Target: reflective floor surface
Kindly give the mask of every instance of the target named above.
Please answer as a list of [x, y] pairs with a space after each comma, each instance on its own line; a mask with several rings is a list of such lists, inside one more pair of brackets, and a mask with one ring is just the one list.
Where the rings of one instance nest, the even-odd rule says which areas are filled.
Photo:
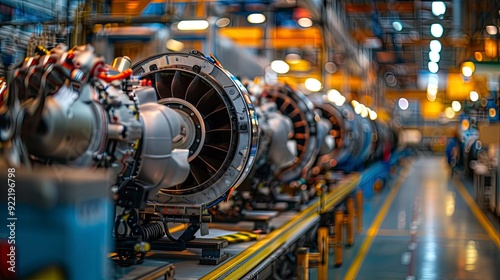
[[357, 235], [355, 245], [344, 251], [344, 264], [339, 268], [330, 268], [328, 279], [442, 279], [500, 279], [500, 245], [497, 221], [489, 221], [480, 209], [474, 205], [470, 193], [471, 184], [469, 178], [451, 177], [449, 169], [443, 157], [435, 156], [426, 156], [409, 161], [405, 167], [401, 167], [398, 173], [381, 193], [365, 200], [364, 211], [365, 215], [363, 232]]

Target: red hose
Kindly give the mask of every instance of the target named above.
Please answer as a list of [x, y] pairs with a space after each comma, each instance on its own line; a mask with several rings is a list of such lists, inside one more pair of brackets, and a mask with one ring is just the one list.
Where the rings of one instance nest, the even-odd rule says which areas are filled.
[[132, 69], [128, 68], [122, 72], [115, 75], [108, 76], [107, 73], [100, 73], [98, 76], [98, 78], [103, 80], [108, 83], [113, 81], [116, 80], [128, 78], [132, 73], [133, 72]]

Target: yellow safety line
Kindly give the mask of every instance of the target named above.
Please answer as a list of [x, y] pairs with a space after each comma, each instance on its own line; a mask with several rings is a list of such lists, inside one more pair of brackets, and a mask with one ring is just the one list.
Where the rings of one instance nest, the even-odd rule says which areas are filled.
[[[204, 280], [213, 279], [239, 279], [248, 273], [255, 267], [278, 249], [296, 234], [297, 229], [301, 228], [315, 219], [319, 220], [318, 208], [320, 204], [319, 199], [280, 228], [272, 232], [254, 244], [221, 265], [200, 279]], [[345, 182], [337, 187], [331, 192], [325, 195], [325, 204], [323, 209], [330, 209], [345, 199], [348, 195], [354, 191], [359, 182], [360, 178], [360, 174], [353, 174], [348, 177], [349, 181]]]
[[404, 168], [404, 174], [400, 174], [400, 176], [394, 185], [388, 197], [385, 201], [375, 219], [370, 227], [367, 231], [367, 235], [362, 245], [358, 254], [351, 265], [344, 279], [349, 279], [347, 280], [355, 279], [362, 264], [374, 239], [377, 234], [381, 224], [385, 218], [388, 211], [395, 197], [401, 186], [406, 178], [409, 169]]
[[499, 234], [483, 212], [479, 207], [474, 200], [470, 195], [461, 181], [456, 178], [452, 178], [459, 192], [473, 213], [476, 218], [495, 244], [500, 250], [500, 236]]
[[178, 232], [187, 228], [187, 224], [178, 224], [180, 225], [175, 225], [171, 227], [169, 227], [169, 232], [172, 233]]

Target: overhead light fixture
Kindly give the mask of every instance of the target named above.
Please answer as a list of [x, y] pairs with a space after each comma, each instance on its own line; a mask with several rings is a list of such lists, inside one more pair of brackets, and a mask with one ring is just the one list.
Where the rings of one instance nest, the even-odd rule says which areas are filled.
[[369, 110], [369, 118], [372, 120], [376, 120], [378, 116], [378, 115], [375, 111], [371, 110]]
[[475, 91], [470, 91], [470, 100], [474, 102], [478, 100], [479, 98], [479, 94]]
[[297, 22], [299, 26], [304, 28], [308, 28], [312, 26], [313, 26], [313, 22], [310, 18], [304, 17], [303, 18], [299, 18], [297, 21]]
[[182, 51], [184, 47], [184, 43], [183, 43], [180, 41], [174, 39], [170, 39], [166, 41], [166, 48], [171, 51], [177, 52]]
[[439, 52], [430, 51], [429, 54], [429, 58], [431, 62], [436, 62], [436, 63], [440, 61], [440, 56]]
[[339, 106], [343, 106], [346, 100], [346, 99], [347, 98], [342, 95], [341, 94], [335, 102], [334, 101], [335, 105]]
[[439, 66], [436, 62], [432, 62], [432, 61], [428, 63], [428, 68], [431, 73], [437, 73], [439, 70]]
[[409, 103], [407, 99], [405, 98], [400, 98], [398, 101], [398, 105], [401, 110], [403, 110], [403, 111], [408, 109], [409, 105]]
[[437, 99], [436, 95], [433, 95], [427, 94], [427, 99], [431, 102], [432, 102], [436, 101], [436, 97]]
[[472, 69], [468, 66], [466, 66], [462, 68], [462, 72], [463, 76], [468, 77], [469, 77], [473, 74]]
[[428, 84], [436, 85], [434, 86], [437, 88], [439, 84], [439, 77], [436, 75], [430, 75], [428, 79]]
[[486, 29], [486, 33], [489, 35], [496, 35], [498, 33], [498, 29], [497, 26], [493, 25], [487, 25], [485, 29]]
[[439, 42], [441, 41], [435, 40], [431, 40], [430, 43], [430, 50], [433, 51], [440, 53], [439, 52], [441, 51], [442, 47], [441, 43]]
[[216, 21], [216, 25], [221, 28], [223, 27], [227, 27], [230, 23], [231, 22], [229, 18], [220, 18]]
[[355, 113], [357, 114], [361, 114], [363, 110], [364, 105], [360, 103], [357, 103], [354, 108]]
[[451, 105], [451, 108], [454, 109], [452, 110], [456, 112], [460, 111], [461, 107], [461, 103], [458, 101], [453, 101]]
[[327, 99], [332, 103], [333, 103], [338, 106], [343, 106], [344, 102], [345, 104], [346, 99], [339, 91], [335, 89], [332, 89], [327, 92]]
[[337, 99], [341, 96], [341, 94], [338, 90], [334, 89], [330, 89], [327, 93], [327, 97], [330, 102], [335, 103]]
[[394, 21], [392, 24], [392, 26], [394, 29], [395, 30], [399, 32], [400, 31], [402, 31], [403, 27], [402, 23], [398, 21]]
[[446, 10], [446, 6], [444, 2], [442, 1], [433, 1], [431, 5], [431, 9], [432, 13], [436, 16], [441, 16], [445, 14]]
[[437, 95], [438, 89], [438, 85], [436, 84], [429, 83], [427, 87], [427, 93], [433, 95]]
[[453, 109], [451, 107], [447, 107], [445, 110], [445, 116], [449, 119], [451, 119], [455, 117], [455, 113]]
[[305, 85], [306, 89], [307, 89], [312, 92], [316, 92], [320, 91], [322, 87], [322, 83], [318, 80], [314, 78], [309, 78], [305, 80]]
[[357, 105], [358, 107], [359, 102], [356, 100], [352, 100], [351, 103], [352, 107], [355, 108], [356, 108]]
[[473, 62], [471, 61], [466, 61], [462, 63], [461, 68], [462, 75], [465, 77], [471, 77], [475, 70], [475, 66]]
[[254, 13], [247, 16], [247, 19], [249, 23], [258, 24], [262, 23], [266, 21], [266, 18], [264, 14], [260, 13]]
[[362, 105], [361, 117], [365, 118], [368, 117], [369, 113], [369, 108], [368, 108], [364, 105]]
[[437, 38], [440, 38], [443, 34], [444, 30], [442, 25], [438, 23], [433, 23], [430, 28], [431, 35]]
[[285, 61], [281, 60], [275, 60], [271, 62], [271, 69], [275, 72], [279, 74], [283, 74], [287, 73], [290, 69], [290, 67]]
[[178, 30], [189, 31], [204, 30], [208, 28], [209, 24], [210, 23], [206, 20], [181, 20], [177, 25]]

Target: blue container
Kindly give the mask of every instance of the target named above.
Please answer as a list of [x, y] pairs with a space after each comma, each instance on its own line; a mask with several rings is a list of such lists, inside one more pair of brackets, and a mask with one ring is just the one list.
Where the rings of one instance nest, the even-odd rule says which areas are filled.
[[[7, 211], [6, 198], [2, 198], [1, 203], [0, 220], [15, 223], [15, 260], [17, 277], [22, 278], [33, 277], [37, 278], [90, 279], [110, 279], [110, 262], [107, 257], [112, 248], [112, 202], [110, 196], [110, 182], [103, 171], [54, 168], [49, 168], [33, 172], [15, 171], [15, 192], [16, 202], [14, 216]], [[2, 231], [0, 237], [5, 240], [13, 233]], [[7, 172], [3, 172], [0, 176], [2, 182], [7, 182]], [[47, 273], [49, 270], [58, 272], [54, 274]]]

